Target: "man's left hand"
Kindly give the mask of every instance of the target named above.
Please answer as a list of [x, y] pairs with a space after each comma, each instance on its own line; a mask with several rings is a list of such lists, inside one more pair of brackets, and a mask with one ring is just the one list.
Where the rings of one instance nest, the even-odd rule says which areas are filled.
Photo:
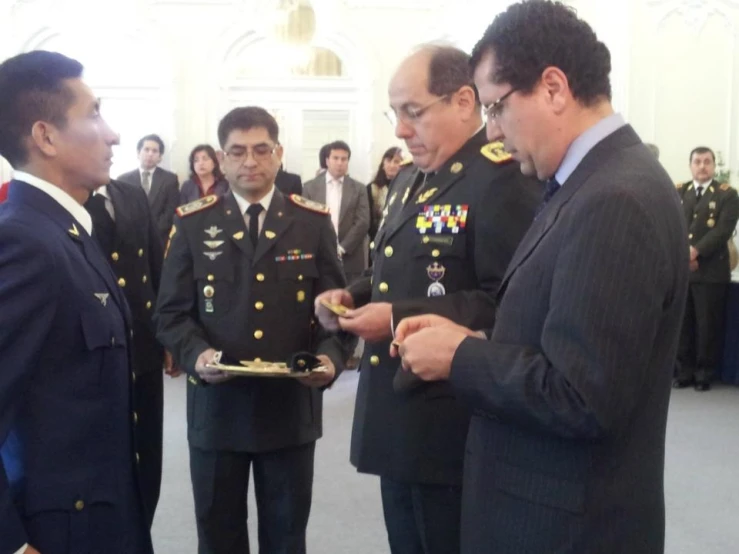
[[385, 302], [373, 302], [354, 310], [350, 310], [343, 316], [339, 317], [339, 325], [344, 330], [360, 337], [368, 342], [376, 342], [390, 338], [392, 335], [391, 329], [392, 309], [392, 304]]
[[165, 355], [163, 367], [165, 374], [172, 378], [178, 377], [182, 374], [182, 370], [175, 364], [172, 354], [168, 351], [165, 351]]
[[307, 376], [298, 378], [299, 382], [304, 385], [309, 387], [316, 388], [324, 387], [332, 382], [336, 373], [335, 366], [328, 356], [324, 355], [317, 355], [317, 357], [328, 370], [325, 372], [317, 372], [308, 374]]
[[443, 325], [424, 328], [403, 340], [398, 349], [401, 359], [403, 369], [410, 371], [425, 381], [435, 381], [448, 379], [450, 374], [452, 361], [457, 349], [463, 340], [474, 333], [458, 326]]

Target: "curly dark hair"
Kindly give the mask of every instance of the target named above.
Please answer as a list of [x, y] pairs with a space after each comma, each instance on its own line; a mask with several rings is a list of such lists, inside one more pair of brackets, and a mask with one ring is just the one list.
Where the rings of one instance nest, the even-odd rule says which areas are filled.
[[491, 51], [495, 54], [496, 71], [490, 77], [495, 84], [508, 83], [525, 94], [531, 92], [538, 82], [544, 69], [551, 66], [559, 68], [567, 77], [573, 96], [582, 104], [588, 106], [603, 98], [611, 98], [611, 86], [609, 76], [611, 69], [610, 52], [603, 42], [599, 41], [591, 27], [584, 21], [578, 18], [576, 11], [560, 2], [545, 0], [526, 0], [512, 5], [495, 18], [473, 50], [470, 62], [473, 69], [477, 67], [485, 54]]

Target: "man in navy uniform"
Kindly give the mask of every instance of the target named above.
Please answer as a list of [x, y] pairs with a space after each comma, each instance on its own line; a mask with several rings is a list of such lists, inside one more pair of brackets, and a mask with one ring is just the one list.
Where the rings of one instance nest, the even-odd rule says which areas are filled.
[[[246, 496], [252, 466], [258, 511], [260, 552], [295, 554], [305, 553], [305, 536], [311, 503], [315, 442], [322, 434], [322, 389], [331, 383], [344, 361], [346, 344], [317, 326], [312, 317], [313, 299], [322, 291], [346, 284], [336, 250], [336, 236], [326, 207], [294, 195], [286, 198], [273, 184], [284, 152], [278, 141], [278, 125], [272, 116], [260, 107], [234, 108], [218, 125], [222, 167], [232, 189], [222, 198], [209, 196], [179, 208], [170, 235], [156, 311], [158, 336], [188, 376], [188, 439], [200, 554], [228, 554], [248, 552]], [[315, 353], [329, 371], [295, 379], [231, 377], [209, 367], [218, 351], [236, 365], [239, 361], [290, 362], [296, 354]]]
[[0, 153], [16, 169], [7, 202], [0, 206], [0, 244], [0, 387], [0, 554], [59, 554], [83, 552], [146, 554], [153, 552], [140, 496], [136, 454], [133, 445], [135, 423], [131, 405], [132, 383], [129, 349], [131, 323], [129, 309], [107, 262], [92, 236], [91, 218], [83, 206], [92, 191], [108, 182], [113, 148], [119, 138], [100, 116], [100, 103], [81, 79], [82, 65], [57, 53], [35, 51], [10, 58], [0, 66]]

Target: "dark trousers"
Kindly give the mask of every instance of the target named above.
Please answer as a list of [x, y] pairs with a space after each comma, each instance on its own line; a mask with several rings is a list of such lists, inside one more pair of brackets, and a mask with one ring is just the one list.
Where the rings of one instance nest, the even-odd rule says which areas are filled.
[[723, 346], [726, 298], [728, 286], [724, 284], [706, 283], [690, 283], [678, 355], [677, 379], [684, 381], [694, 381], [698, 383], [707, 383], [712, 379], [719, 363]]
[[462, 487], [458, 486], [403, 483], [385, 478], [381, 478], [381, 491], [385, 523], [387, 531], [391, 554], [455, 554], [460, 552], [460, 532]]
[[163, 416], [163, 372], [160, 368], [136, 376], [134, 387], [134, 400], [136, 416], [136, 448], [139, 455], [139, 475], [146, 519], [151, 527], [160, 495], [162, 470]]
[[304, 445], [258, 454], [217, 450], [204, 450], [190, 446], [190, 462], [200, 554], [249, 554], [247, 523], [247, 495], [250, 469], [253, 465], [254, 482], [258, 521], [259, 554], [306, 554], [306, 532], [312, 497], [315, 442]]

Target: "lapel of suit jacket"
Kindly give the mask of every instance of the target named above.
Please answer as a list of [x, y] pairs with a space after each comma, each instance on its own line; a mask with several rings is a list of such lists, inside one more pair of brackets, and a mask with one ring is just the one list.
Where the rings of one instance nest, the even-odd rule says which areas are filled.
[[347, 216], [349, 207], [352, 202], [357, 189], [354, 185], [354, 181], [347, 175], [343, 179], [339, 218], [339, 228], [341, 228], [343, 221]]
[[327, 198], [327, 193], [326, 174], [324, 173], [317, 179], [316, 196], [315, 201], [325, 205]]
[[157, 196], [158, 196], [162, 187], [161, 185], [161, 181], [163, 177], [163, 171], [157, 166], [152, 173], [150, 179], [150, 189], [148, 197], [149, 199], [149, 204], [153, 205]]
[[254, 249], [249, 238], [249, 234], [243, 216], [233, 194], [230, 190], [223, 198], [224, 227], [224, 231], [228, 237], [243, 254], [251, 261], [254, 256]]
[[522, 263], [527, 260], [558, 218], [561, 211], [564, 207], [590, 177], [614, 151], [641, 141], [629, 124], [625, 125], [595, 145], [586, 155], [560, 189], [542, 210], [534, 221], [519, 245], [507, 269], [499, 289], [499, 296], [503, 293], [511, 277]]
[[256, 264], [263, 256], [273, 248], [278, 241], [280, 237], [290, 226], [293, 220], [293, 216], [287, 213], [284, 196], [276, 189], [266, 215], [258, 241], [256, 251], [252, 261], [252, 265]]
[[120, 187], [125, 186], [112, 180], [106, 188], [111, 203], [113, 207], [115, 232], [114, 242], [117, 250], [122, 241], [122, 237], [127, 236], [132, 226], [129, 225], [129, 215], [130, 207], [126, 206], [125, 198]]
[[[478, 156], [482, 147], [486, 144], [485, 131], [481, 130], [477, 133], [456, 153], [447, 160], [434, 176], [430, 179], [414, 193], [412, 197], [408, 197], [397, 220], [393, 221], [391, 226], [386, 230], [387, 239], [389, 239], [402, 228], [407, 221], [418, 216], [426, 206], [432, 205], [435, 200], [443, 195], [456, 183], [465, 176], [469, 164]], [[409, 187], [414, 181], [419, 172], [413, 172]]]

